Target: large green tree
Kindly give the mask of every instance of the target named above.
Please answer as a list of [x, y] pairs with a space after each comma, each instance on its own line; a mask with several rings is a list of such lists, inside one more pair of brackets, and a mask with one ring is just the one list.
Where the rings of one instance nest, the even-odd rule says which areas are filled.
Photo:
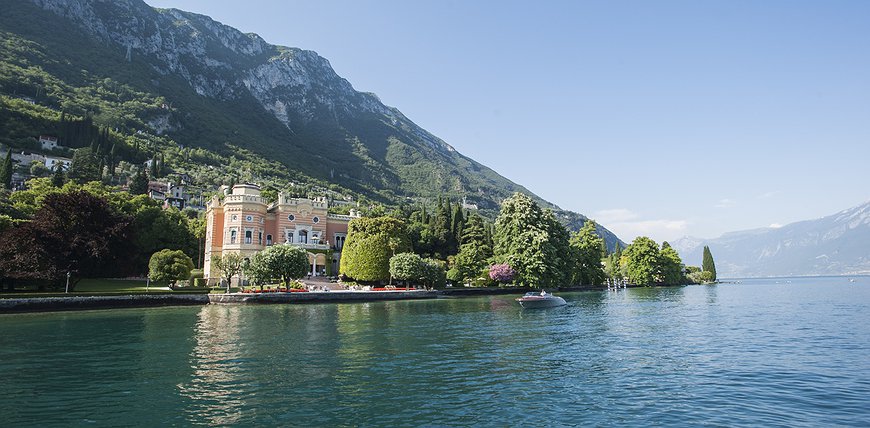
[[401, 281], [416, 281], [421, 279], [424, 268], [424, 261], [419, 255], [408, 252], [397, 254], [391, 257], [389, 262], [389, 266], [391, 278]]
[[286, 286], [292, 281], [303, 277], [308, 273], [310, 267], [308, 254], [304, 249], [291, 245], [280, 244], [271, 246], [253, 256], [250, 265], [250, 269], [247, 273], [252, 282], [259, 284], [266, 284], [275, 279], [279, 280], [282, 286]]
[[717, 276], [715, 264], [712, 254], [708, 246], [705, 245], [703, 250], [702, 269], [703, 272], [710, 272], [710, 282], [717, 282]]
[[605, 244], [603, 239], [598, 234], [596, 230], [596, 223], [589, 219], [578, 232], [572, 235], [569, 241], [574, 258], [572, 261], [573, 284], [596, 285], [603, 284], [606, 277], [602, 264], [602, 260], [605, 255]]
[[504, 201], [495, 223], [494, 250], [495, 257], [500, 261], [509, 263], [517, 272], [516, 283], [536, 287], [550, 287], [564, 284], [567, 279], [570, 256], [568, 232], [558, 221], [550, 210], [541, 209], [529, 196], [516, 192], [513, 196]]
[[151, 280], [158, 281], [167, 281], [170, 287], [174, 286], [177, 281], [189, 278], [193, 267], [193, 263], [190, 257], [186, 255], [183, 251], [177, 250], [164, 249], [153, 254], [149, 262], [149, 276]]
[[406, 224], [401, 220], [390, 217], [375, 217], [373, 218], [359, 218], [351, 220], [348, 226], [348, 234], [342, 252], [339, 271], [343, 275], [359, 281], [385, 281], [390, 278], [389, 269], [389, 260], [394, 254], [411, 251], [411, 244]]
[[633, 284], [649, 286], [659, 282], [659, 277], [660, 251], [658, 245], [650, 238], [641, 236], [636, 238], [626, 249], [624, 254], [626, 273], [629, 283]]
[[662, 282], [667, 285], [678, 285], [686, 282], [683, 272], [683, 266], [682, 261], [678, 253], [665, 241], [661, 246], [659, 266]]
[[486, 226], [482, 218], [477, 214], [471, 214], [468, 218], [467, 223], [463, 230], [459, 252], [454, 259], [454, 263], [453, 267], [448, 274], [450, 280], [460, 284], [468, 282], [484, 276], [483, 274], [488, 264], [489, 259], [493, 256], [493, 251], [492, 246], [487, 237]]
[[90, 147], [76, 149], [75, 151], [69, 173], [69, 177], [80, 183], [84, 183], [92, 181], [101, 181], [102, 173], [100, 166], [100, 157]]

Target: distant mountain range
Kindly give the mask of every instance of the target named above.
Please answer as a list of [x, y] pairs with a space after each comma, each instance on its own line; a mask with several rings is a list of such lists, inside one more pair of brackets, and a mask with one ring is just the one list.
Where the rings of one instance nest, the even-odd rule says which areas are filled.
[[797, 222], [776, 228], [766, 228], [728, 233], [714, 239], [686, 237], [670, 243], [680, 254], [686, 264], [701, 266], [703, 245], [709, 246], [714, 257], [718, 275], [722, 277], [749, 277], [870, 274], [870, 201], [863, 204], [820, 219]]
[[[558, 208], [480, 163], [465, 156], [403, 115], [398, 109], [384, 105], [374, 94], [356, 91], [348, 81], [336, 74], [326, 59], [312, 51], [269, 44], [256, 34], [246, 34], [204, 16], [175, 9], [155, 9], [140, 0], [4, 0], [0, 15], [0, 94], [36, 100], [37, 108], [7, 102], [0, 106], [0, 140], [14, 146], [31, 132], [39, 132], [37, 125], [27, 129], [21, 124], [35, 123], [60, 110], [77, 115], [94, 114], [94, 120], [132, 138], [149, 139], [140, 146], [169, 151], [168, 146], [200, 148], [210, 152], [202, 156], [222, 167], [251, 174], [256, 181], [274, 178], [302, 180], [309, 178], [395, 205], [419, 201], [434, 201], [436, 197], [465, 198], [492, 219], [502, 200], [515, 192], [524, 192], [554, 211], [569, 228], [577, 230], [586, 220], [585, 216]], [[600, 230], [611, 249], [621, 241], [603, 226]], [[2, 124], [2, 117], [15, 117], [16, 123]], [[238, 167], [240, 159], [251, 167]]]

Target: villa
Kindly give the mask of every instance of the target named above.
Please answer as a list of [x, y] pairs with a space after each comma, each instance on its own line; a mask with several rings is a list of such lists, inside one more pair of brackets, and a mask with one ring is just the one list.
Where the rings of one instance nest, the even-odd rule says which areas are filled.
[[217, 195], [206, 204], [206, 233], [204, 269], [204, 277], [210, 285], [220, 281], [220, 274], [211, 262], [213, 256], [221, 257], [224, 253], [238, 253], [247, 259], [272, 245], [292, 245], [304, 248], [309, 254], [310, 271], [312, 275], [332, 275], [337, 273], [340, 254], [347, 235], [347, 227], [350, 220], [359, 216], [355, 210], [351, 210], [349, 215], [328, 214], [328, 202], [326, 198], [294, 198], [279, 192], [277, 201], [269, 203], [263, 198], [259, 187], [251, 184], [242, 184], [231, 187], [221, 186]]

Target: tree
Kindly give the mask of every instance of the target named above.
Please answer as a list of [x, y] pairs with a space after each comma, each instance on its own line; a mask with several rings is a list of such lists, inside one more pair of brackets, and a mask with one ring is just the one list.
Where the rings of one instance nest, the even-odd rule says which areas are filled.
[[454, 259], [454, 265], [449, 274], [451, 280], [460, 283], [466, 283], [468, 280], [477, 278], [487, 265], [488, 260], [492, 257], [493, 253], [492, 246], [487, 240], [486, 229], [483, 219], [477, 214], [473, 214], [468, 217], [467, 223], [463, 231], [459, 252]]
[[12, 149], [10, 148], [7, 152], [6, 156], [2, 164], [0, 164], [0, 189], [4, 188], [11, 190], [12, 186], [12, 176], [14, 167], [12, 161]]
[[401, 220], [390, 217], [375, 217], [373, 218], [359, 218], [351, 220], [348, 226], [348, 234], [342, 251], [340, 263], [340, 273], [359, 281], [384, 281], [390, 279], [389, 268], [389, 260], [394, 254], [411, 251], [411, 246], [406, 224]]
[[244, 259], [239, 253], [226, 253], [221, 256], [213, 255], [211, 260], [212, 264], [219, 272], [221, 279], [226, 281], [226, 290], [228, 294], [230, 290], [231, 279], [236, 276], [241, 272]]
[[705, 245], [703, 252], [702, 267], [702, 271], [706, 272], [710, 272], [710, 282], [717, 282], [717, 276], [715, 264], [709, 247]]
[[139, 170], [133, 177], [130, 181], [128, 188], [129, 188], [129, 193], [133, 195], [142, 195], [147, 194], [148, 190], [148, 178], [146, 175], [144, 166], [140, 166]]
[[647, 237], [637, 237], [627, 248], [624, 253], [628, 281], [633, 284], [650, 286], [658, 282], [660, 257], [658, 245], [651, 239]]
[[285, 287], [294, 280], [304, 277], [309, 271], [310, 264], [308, 254], [304, 249], [290, 245], [273, 245], [254, 255], [250, 264], [250, 269], [247, 273], [252, 282], [262, 285], [274, 279], [280, 280], [280, 284]]
[[617, 244], [616, 250], [607, 257], [606, 263], [605, 272], [608, 278], [615, 282], [623, 279], [621, 261], [622, 257], [622, 247]]
[[528, 196], [520, 193], [516, 193], [503, 202], [500, 213], [495, 222], [494, 253], [497, 260], [510, 264], [517, 272], [516, 281], [521, 284], [542, 287], [558, 286], [566, 280], [570, 256], [567, 231], [558, 221], [550, 210], [543, 210]]
[[13, 277], [42, 279], [47, 280], [57, 287], [63, 284], [68, 271], [73, 279], [70, 283], [72, 289], [81, 277], [112, 276], [120, 272], [131, 255], [132, 249], [128, 242], [131, 234], [131, 218], [113, 209], [105, 199], [83, 191], [75, 191], [68, 193], [53, 193], [45, 196], [42, 206], [34, 215], [31, 221], [20, 225], [3, 235], [0, 245], [0, 262], [5, 265], [4, 271], [11, 273]]
[[102, 172], [100, 168], [100, 160], [97, 154], [90, 148], [86, 147], [75, 150], [69, 173], [70, 178], [80, 183], [84, 183], [92, 181], [100, 181], [102, 176]]
[[446, 284], [446, 273], [444, 267], [444, 262], [436, 259], [428, 258], [422, 259], [422, 270], [420, 278], [424, 285], [435, 288], [443, 288]]
[[424, 261], [419, 255], [409, 252], [397, 254], [390, 258], [389, 264], [391, 277], [400, 281], [412, 281], [421, 279], [424, 269]]
[[158, 281], [167, 281], [172, 288], [177, 281], [189, 278], [193, 267], [193, 263], [190, 257], [186, 255], [183, 251], [176, 250], [164, 249], [152, 255], [149, 262], [149, 276], [151, 280]]
[[66, 177], [63, 170], [63, 163], [58, 162], [55, 166], [55, 169], [51, 179], [51, 185], [57, 188], [62, 187], [66, 181]]
[[605, 254], [605, 248], [604, 239], [597, 234], [596, 227], [596, 223], [591, 220], [587, 220], [578, 232], [573, 234], [569, 242], [571, 247], [574, 258], [573, 263], [573, 284], [598, 285], [604, 283], [606, 276], [601, 262]]
[[669, 285], [676, 285], [685, 283], [686, 281], [683, 274], [683, 265], [678, 253], [665, 241], [662, 245], [659, 264], [660, 273], [663, 283]]

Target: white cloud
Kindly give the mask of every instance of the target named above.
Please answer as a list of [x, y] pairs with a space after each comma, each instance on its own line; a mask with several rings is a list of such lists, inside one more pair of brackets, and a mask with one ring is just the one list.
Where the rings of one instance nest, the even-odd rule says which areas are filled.
[[639, 214], [627, 209], [616, 209], [602, 210], [595, 213], [595, 220], [615, 233], [624, 241], [631, 242], [636, 236], [647, 236], [659, 242], [663, 240], [673, 240], [685, 235], [688, 221], [680, 219], [642, 219]]
[[636, 219], [640, 215], [624, 208], [615, 208], [617, 209], [600, 210], [595, 213], [595, 218], [598, 223], [609, 223], [622, 222]]
[[736, 205], [736, 201], [728, 198], [723, 198], [713, 207], [720, 208], [727, 208], [732, 207]]
[[773, 223], [768, 226], [771, 228], [779, 228], [783, 227], [783, 225], [778, 223]]
[[770, 191], [765, 193], [764, 193], [757, 196], [756, 199], [768, 199], [780, 193], [779, 191]]

